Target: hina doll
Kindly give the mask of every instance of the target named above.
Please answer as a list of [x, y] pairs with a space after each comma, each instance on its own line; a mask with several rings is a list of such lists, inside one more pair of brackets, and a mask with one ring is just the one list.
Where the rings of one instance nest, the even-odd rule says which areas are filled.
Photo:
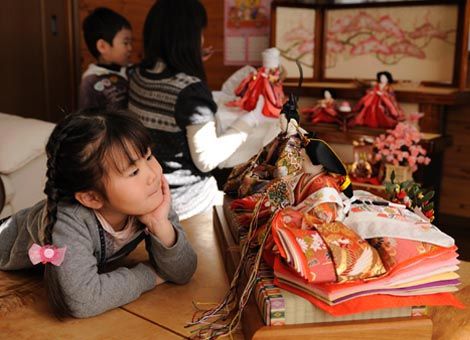
[[302, 112], [306, 117], [308, 122], [313, 124], [322, 123], [333, 123], [340, 124], [340, 119], [338, 109], [335, 99], [333, 97], [331, 90], [325, 89], [323, 91], [323, 99], [321, 99], [311, 108], [303, 109]]
[[280, 62], [279, 64], [280, 53], [278, 49], [274, 48], [266, 49], [262, 54], [263, 66], [243, 79], [240, 84], [235, 90], [235, 96], [241, 97], [225, 104], [228, 106], [239, 107], [248, 112], [252, 111], [256, 106], [260, 95], [263, 95], [265, 100], [262, 112], [265, 116], [270, 117], [278, 118], [284, 102], [284, 95], [282, 83]]
[[404, 115], [402, 110], [396, 100], [394, 92], [391, 85], [393, 81], [392, 75], [388, 72], [385, 71], [377, 73], [377, 84], [365, 94], [355, 106], [354, 111], [357, 114], [349, 121], [349, 126], [356, 126], [354, 125], [366, 126], [374, 128], [380, 128], [389, 129], [394, 128], [399, 121], [404, 119]]

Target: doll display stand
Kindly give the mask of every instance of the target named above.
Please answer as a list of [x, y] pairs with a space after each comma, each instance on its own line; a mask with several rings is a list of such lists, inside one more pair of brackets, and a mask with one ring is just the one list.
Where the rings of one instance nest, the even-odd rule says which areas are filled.
[[[252, 294], [242, 316], [242, 329], [246, 339], [311, 339], [317, 337], [321, 339], [353, 339], [362, 340], [379, 338], [384, 340], [391, 339], [431, 339], [432, 333], [432, 321], [427, 317], [416, 317], [353, 321], [326, 323], [312, 323], [278, 326], [266, 326], [262, 318]], [[213, 212], [213, 225], [228, 278], [231, 280], [238, 264], [240, 256], [240, 249], [235, 241], [231, 231], [222, 206], [215, 206]]]

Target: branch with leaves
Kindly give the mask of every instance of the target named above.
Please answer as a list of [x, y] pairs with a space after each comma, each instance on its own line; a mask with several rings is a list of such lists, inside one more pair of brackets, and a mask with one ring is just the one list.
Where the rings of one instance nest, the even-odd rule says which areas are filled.
[[395, 182], [395, 172], [392, 171], [390, 182], [385, 182], [385, 186], [388, 197], [389, 200], [396, 203], [403, 204], [409, 209], [413, 211], [417, 208], [422, 212], [422, 214], [432, 222], [434, 219], [434, 205], [432, 201], [435, 193], [433, 190], [429, 190], [423, 189], [421, 185], [411, 180], [400, 183]]

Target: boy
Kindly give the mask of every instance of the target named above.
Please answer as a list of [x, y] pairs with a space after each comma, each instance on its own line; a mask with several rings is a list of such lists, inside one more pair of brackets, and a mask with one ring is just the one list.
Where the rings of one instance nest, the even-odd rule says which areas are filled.
[[97, 108], [101, 108], [109, 110], [127, 109], [128, 91], [127, 68], [132, 48], [132, 33], [130, 23], [123, 17], [117, 13], [107, 8], [102, 7], [96, 9], [84, 20], [83, 24], [84, 38], [89, 51], [97, 59], [97, 64], [90, 64], [88, 68], [82, 76], [80, 91], [79, 105], [80, 109]]

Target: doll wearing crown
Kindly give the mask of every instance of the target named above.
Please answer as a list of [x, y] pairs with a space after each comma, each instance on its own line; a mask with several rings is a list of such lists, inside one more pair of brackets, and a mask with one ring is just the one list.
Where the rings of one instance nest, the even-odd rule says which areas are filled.
[[354, 125], [366, 126], [374, 128], [382, 128], [387, 129], [394, 128], [398, 122], [404, 119], [404, 114], [397, 101], [391, 84], [393, 83], [393, 76], [388, 72], [385, 71], [377, 73], [377, 84], [364, 95], [356, 105], [353, 111], [357, 113], [353, 119], [349, 122], [349, 126], [356, 126]]
[[280, 53], [278, 49], [274, 48], [266, 49], [262, 54], [263, 66], [261, 67], [244, 78], [234, 92], [239, 98], [233, 101], [226, 103], [226, 106], [239, 107], [246, 111], [252, 111], [255, 107], [261, 94], [264, 98], [264, 105], [262, 111], [264, 116], [278, 118], [284, 102], [284, 95], [282, 83], [281, 70], [279, 62]]

